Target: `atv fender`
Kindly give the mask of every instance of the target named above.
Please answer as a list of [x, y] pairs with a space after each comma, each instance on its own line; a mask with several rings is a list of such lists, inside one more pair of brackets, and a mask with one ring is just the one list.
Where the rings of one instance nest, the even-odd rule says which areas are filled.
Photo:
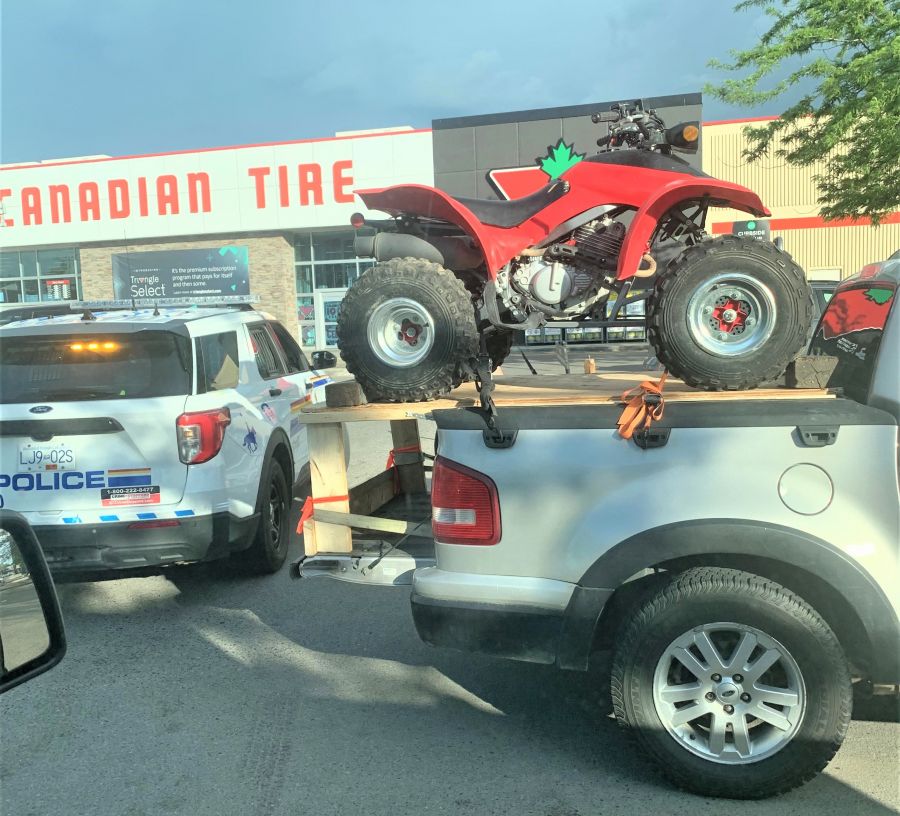
[[674, 207], [683, 202], [707, 199], [711, 206], [726, 207], [743, 211], [757, 217], [767, 217], [772, 214], [756, 194], [742, 186], [712, 179], [687, 178], [674, 180], [661, 187], [657, 195], [646, 200], [637, 210], [624, 240], [618, 260], [617, 279], [624, 280], [633, 276], [639, 268], [643, 255], [649, 251], [651, 238], [663, 216]]
[[456, 225], [474, 240], [476, 249], [484, 259], [489, 279], [494, 279], [497, 273], [507, 262], [533, 243], [528, 234], [516, 228], [508, 229], [494, 227], [481, 223], [473, 213], [460, 202], [438, 189], [422, 185], [403, 185], [381, 189], [355, 190], [369, 209], [386, 212], [394, 216], [404, 213], [414, 213], [419, 216], [442, 220]]
[[[524, 249], [539, 243], [563, 220], [573, 217], [593, 206], [610, 202], [594, 201], [591, 205], [581, 196], [569, 196], [551, 205], [553, 217], [548, 220], [547, 210], [540, 212], [516, 228], [501, 228], [484, 224], [462, 203], [440, 190], [422, 185], [402, 185], [388, 188], [356, 191], [368, 208], [385, 212], [395, 216], [404, 213], [414, 213], [420, 216], [442, 220], [456, 225], [474, 240], [476, 249], [484, 258], [488, 279], [493, 280], [501, 268]], [[643, 255], [649, 250], [649, 242], [660, 220], [671, 208], [684, 201], [707, 199], [711, 205], [734, 208], [759, 217], [772, 215], [756, 194], [742, 186], [705, 177], [686, 177], [679, 174], [664, 174], [675, 176], [638, 207], [624, 240], [617, 267], [617, 279], [622, 280], [633, 276], [638, 269]], [[630, 205], [630, 196], [623, 192], [621, 204]], [[576, 207], [572, 212], [566, 212], [567, 205]]]

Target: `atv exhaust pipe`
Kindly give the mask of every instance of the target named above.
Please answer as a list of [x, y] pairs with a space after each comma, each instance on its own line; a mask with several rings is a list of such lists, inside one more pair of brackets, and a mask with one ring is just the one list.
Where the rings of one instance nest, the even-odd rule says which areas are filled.
[[354, 251], [358, 257], [370, 257], [380, 261], [407, 257], [420, 258], [437, 263], [449, 270], [466, 270], [478, 268], [483, 262], [483, 255], [470, 245], [467, 238], [447, 237], [433, 237], [426, 240], [417, 236], [402, 233], [380, 232], [373, 236], [357, 236], [354, 241]]
[[642, 278], [652, 277], [657, 272], [657, 264], [655, 259], [649, 254], [643, 254], [641, 261], [649, 264], [648, 268], [644, 269], [638, 268], [638, 270], [634, 273], [635, 277]]

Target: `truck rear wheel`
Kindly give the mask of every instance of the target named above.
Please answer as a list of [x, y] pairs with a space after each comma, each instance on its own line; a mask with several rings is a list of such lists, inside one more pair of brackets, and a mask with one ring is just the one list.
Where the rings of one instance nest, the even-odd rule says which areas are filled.
[[815, 309], [812, 291], [801, 268], [788, 255], [770, 243], [732, 236], [724, 236], [689, 247], [671, 262], [657, 280], [655, 290], [648, 304], [648, 333], [657, 357], [670, 373], [690, 385], [712, 390], [737, 390], [753, 388], [779, 377], [809, 339]]
[[614, 655], [611, 686], [614, 711], [619, 723], [630, 730], [657, 768], [679, 787], [706, 796], [756, 800], [785, 792], [816, 776], [839, 749], [849, 725], [852, 695], [848, 664], [834, 633], [810, 606], [778, 584], [746, 572], [721, 568], [696, 568], [675, 576], [640, 608], [625, 629]]
[[415, 258], [401, 258], [380, 263], [364, 273], [350, 288], [342, 303], [337, 325], [338, 345], [349, 372], [354, 375], [370, 401], [405, 402], [429, 400], [446, 393], [465, 379], [470, 360], [478, 354], [479, 344], [472, 301], [462, 282], [450, 271], [433, 262]]

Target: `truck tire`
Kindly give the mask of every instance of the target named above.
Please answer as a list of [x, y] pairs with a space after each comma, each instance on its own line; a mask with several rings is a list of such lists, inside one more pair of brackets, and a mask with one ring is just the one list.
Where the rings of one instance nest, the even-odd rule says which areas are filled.
[[688, 247], [658, 276], [648, 307], [648, 335], [657, 357], [668, 371], [689, 385], [711, 390], [747, 390], [779, 377], [810, 339], [815, 311], [812, 291], [802, 269], [784, 252], [768, 242], [732, 236], [723, 236]]
[[370, 401], [405, 402], [429, 400], [446, 393], [466, 379], [470, 361], [478, 354], [479, 344], [472, 301], [462, 282], [450, 271], [433, 262], [415, 258], [399, 258], [380, 263], [364, 273], [350, 288], [343, 300], [337, 324], [338, 344], [343, 359]]
[[250, 547], [235, 554], [242, 570], [249, 574], [272, 574], [278, 572], [285, 562], [290, 541], [289, 518], [291, 503], [291, 492], [288, 488], [288, 482], [280, 463], [274, 457], [270, 459], [262, 484], [267, 485], [261, 493], [258, 525]]
[[695, 568], [675, 576], [644, 603], [623, 630], [614, 653], [611, 680], [612, 701], [617, 721], [631, 732], [654, 765], [678, 787], [705, 796], [755, 800], [783, 793], [815, 777], [840, 748], [850, 721], [852, 697], [848, 663], [832, 630], [806, 602], [772, 581], [742, 571], [720, 568]]

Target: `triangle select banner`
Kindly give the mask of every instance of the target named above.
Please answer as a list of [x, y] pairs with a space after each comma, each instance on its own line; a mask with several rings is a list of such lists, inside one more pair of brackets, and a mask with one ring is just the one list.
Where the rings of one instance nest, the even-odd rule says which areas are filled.
[[224, 246], [217, 248], [166, 250], [113, 254], [112, 259], [114, 298], [168, 298], [249, 294], [249, 277], [248, 246]]

